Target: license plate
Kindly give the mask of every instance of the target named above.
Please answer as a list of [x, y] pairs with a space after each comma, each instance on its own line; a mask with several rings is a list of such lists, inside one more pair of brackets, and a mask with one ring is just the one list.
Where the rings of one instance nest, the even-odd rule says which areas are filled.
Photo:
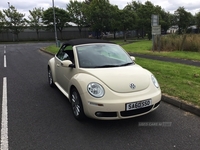
[[126, 111], [137, 109], [138, 109], [150, 106], [152, 104], [152, 100], [150, 99], [141, 101], [129, 103], [126, 104]]

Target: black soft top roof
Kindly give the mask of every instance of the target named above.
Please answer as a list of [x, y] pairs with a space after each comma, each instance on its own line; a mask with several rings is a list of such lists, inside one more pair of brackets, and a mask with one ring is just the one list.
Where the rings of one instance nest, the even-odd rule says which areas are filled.
[[73, 45], [71, 46], [83, 44], [96, 43], [114, 43], [106, 40], [96, 39], [72, 39], [74, 40], [70, 40], [63, 43], [63, 45]]

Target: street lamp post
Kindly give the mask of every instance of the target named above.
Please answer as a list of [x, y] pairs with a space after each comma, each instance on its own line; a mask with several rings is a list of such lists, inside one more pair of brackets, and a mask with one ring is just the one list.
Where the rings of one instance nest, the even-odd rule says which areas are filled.
[[55, 13], [54, 4], [54, 0], [52, 0], [53, 13], [54, 21], [54, 26], [55, 34], [55, 38], [56, 46], [58, 46], [57, 36], [56, 23]]

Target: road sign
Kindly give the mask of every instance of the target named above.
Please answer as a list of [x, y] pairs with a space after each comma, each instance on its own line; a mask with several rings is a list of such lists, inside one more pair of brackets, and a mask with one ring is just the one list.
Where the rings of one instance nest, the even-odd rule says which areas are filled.
[[154, 15], [154, 13], [151, 17], [151, 26], [155, 26], [159, 25], [159, 16], [158, 15]]
[[152, 35], [160, 35], [161, 33], [161, 25], [156, 25], [158, 26], [152, 26]]

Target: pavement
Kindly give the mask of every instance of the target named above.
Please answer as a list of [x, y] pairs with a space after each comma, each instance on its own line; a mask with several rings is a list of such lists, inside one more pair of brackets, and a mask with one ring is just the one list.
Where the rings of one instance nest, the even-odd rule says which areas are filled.
[[[200, 116], [200, 107], [192, 104], [180, 99], [174, 97], [163, 93], [162, 96], [162, 101], [163, 101], [177, 107], [178, 108], [186, 111], [196, 115]], [[129, 53], [129, 54], [134, 56], [137, 57], [145, 58], [150, 59], [162, 61], [172, 62], [177, 63], [189, 65], [194, 66], [200, 67], [200, 61], [196, 61], [183, 59], [172, 58], [160, 56], [156, 56], [152, 55]], [[48, 52], [41, 48], [40, 50], [53, 56], [55, 54]]]

